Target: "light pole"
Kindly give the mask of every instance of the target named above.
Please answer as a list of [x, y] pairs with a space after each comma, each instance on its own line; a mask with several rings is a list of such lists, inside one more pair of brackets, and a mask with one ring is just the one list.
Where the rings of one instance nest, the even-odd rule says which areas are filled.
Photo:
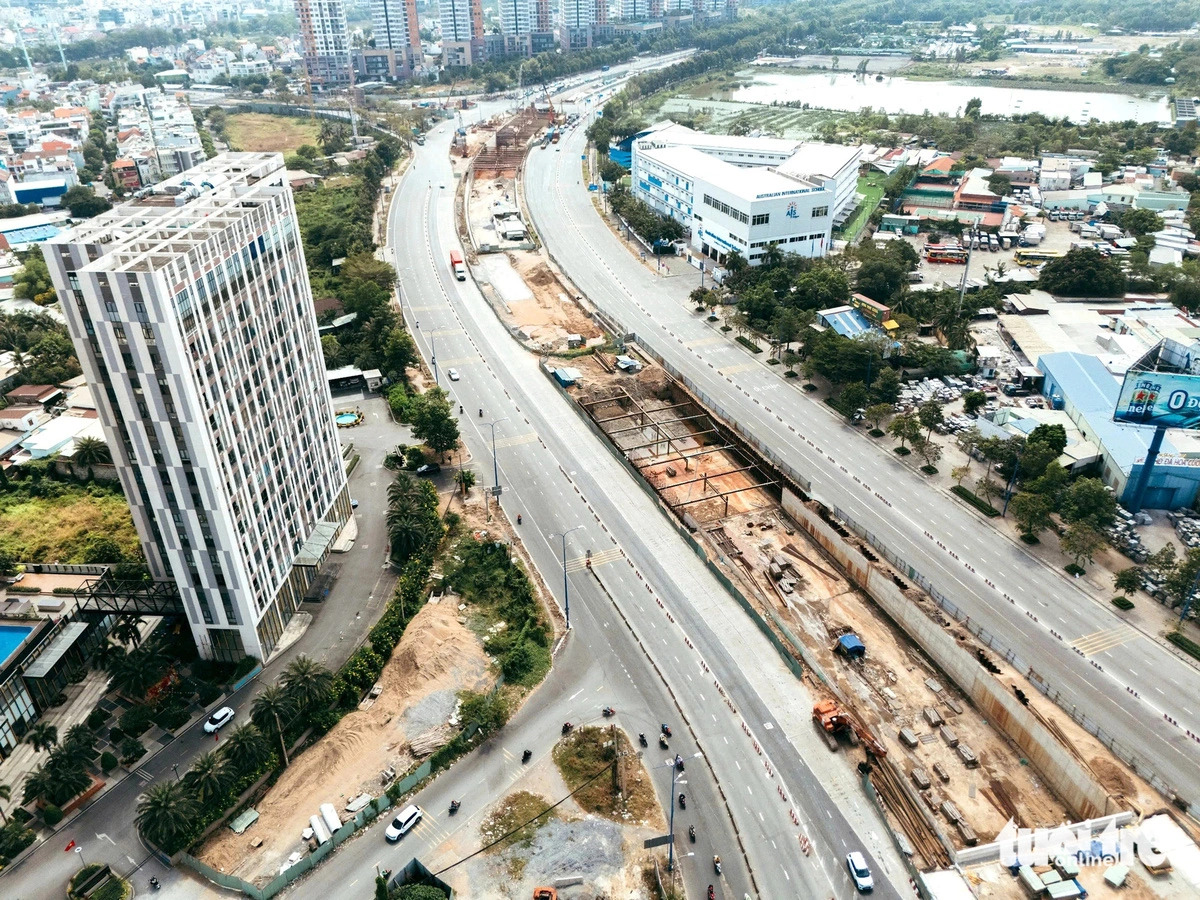
[[[670, 797], [669, 835], [671, 839], [668, 843], [669, 855], [667, 871], [673, 873], [674, 859], [674, 837], [673, 820], [677, 799], [675, 787], [687, 784], [686, 780], [676, 780], [679, 771], [675, 759], [671, 759], [654, 768], [670, 767], [672, 774], [672, 783]], [[700, 757], [702, 753], [698, 751], [687, 758], [692, 759]]]
[[560, 537], [562, 541], [562, 559], [564, 590], [564, 605], [567, 632], [571, 627], [570, 623], [569, 602], [569, 586], [567, 569], [566, 546], [567, 535], [576, 530], [586, 528], [581, 524], [559, 533], [551, 532], [548, 537]]
[[498, 472], [498, 459], [496, 451], [495, 436], [495, 426], [509, 420], [507, 416], [492, 422], [484, 423], [489, 426], [491, 430], [491, 434], [494, 469], [494, 485], [498, 490], [500, 486]]
[[430, 338], [431, 348], [431, 363], [435, 380], [435, 385], [441, 386], [440, 385], [436, 356], [436, 338], [431, 334]]

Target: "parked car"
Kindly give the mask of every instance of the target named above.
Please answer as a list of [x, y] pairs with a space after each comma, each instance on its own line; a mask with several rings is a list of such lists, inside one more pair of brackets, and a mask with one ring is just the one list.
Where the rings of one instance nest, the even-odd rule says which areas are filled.
[[203, 728], [205, 732], [211, 734], [217, 732], [234, 718], [235, 714], [235, 710], [230, 707], [222, 707], [214, 712], [205, 722]]
[[847, 866], [856, 887], [860, 893], [869, 893], [873, 891], [873, 879], [862, 852], [854, 851], [847, 855], [846, 860]]
[[397, 842], [420, 821], [423, 816], [423, 810], [415, 804], [406, 807], [394, 818], [385, 831], [385, 838], [390, 842]]
[[440, 472], [440, 465], [436, 463], [429, 463], [418, 467], [415, 471], [418, 476], [431, 476], [439, 472]]

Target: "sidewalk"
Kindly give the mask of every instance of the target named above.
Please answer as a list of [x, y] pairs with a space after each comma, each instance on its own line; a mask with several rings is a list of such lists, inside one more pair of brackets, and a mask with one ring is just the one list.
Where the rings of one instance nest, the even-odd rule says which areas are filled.
[[[90, 670], [82, 682], [65, 687], [68, 698], [67, 702], [48, 711], [36, 721], [56, 726], [60, 741], [69, 728], [84, 721], [105, 695], [109, 678], [107, 673]], [[28, 742], [22, 742], [7, 759], [0, 763], [0, 783], [8, 785], [13, 792], [9, 801], [0, 801], [0, 807], [8, 817], [14, 809], [22, 805], [21, 798], [26, 777], [49, 758], [49, 750], [36, 751]]]

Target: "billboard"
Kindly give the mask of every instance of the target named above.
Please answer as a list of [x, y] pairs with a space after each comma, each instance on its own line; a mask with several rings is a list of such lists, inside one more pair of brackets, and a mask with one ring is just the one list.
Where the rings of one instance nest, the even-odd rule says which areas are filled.
[[1192, 429], [1200, 428], [1200, 344], [1188, 345], [1165, 339], [1127, 370], [1119, 395], [1113, 420], [1123, 423]]

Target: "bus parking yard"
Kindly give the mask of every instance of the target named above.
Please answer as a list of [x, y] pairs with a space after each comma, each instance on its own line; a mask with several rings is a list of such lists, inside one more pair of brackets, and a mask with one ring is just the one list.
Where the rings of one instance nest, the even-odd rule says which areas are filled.
[[[995, 280], [1032, 281], [1036, 278], [1036, 267], [1020, 265], [1017, 254], [1023, 249], [1041, 252], [1064, 254], [1079, 240], [1079, 235], [1071, 230], [1071, 222], [1042, 219], [1046, 235], [1036, 247], [1023, 248], [1014, 245], [1007, 249], [1001, 247], [995, 250], [979, 248], [971, 251], [965, 273], [969, 286], [986, 283], [989, 277]], [[961, 263], [932, 261], [924, 252], [927, 244], [951, 244], [959, 240], [955, 235], [922, 233], [917, 235], [905, 235], [902, 239], [910, 243], [921, 257], [917, 270], [922, 280], [912, 286], [915, 290], [929, 290], [939, 288], [958, 288], [964, 276], [964, 268]]]

